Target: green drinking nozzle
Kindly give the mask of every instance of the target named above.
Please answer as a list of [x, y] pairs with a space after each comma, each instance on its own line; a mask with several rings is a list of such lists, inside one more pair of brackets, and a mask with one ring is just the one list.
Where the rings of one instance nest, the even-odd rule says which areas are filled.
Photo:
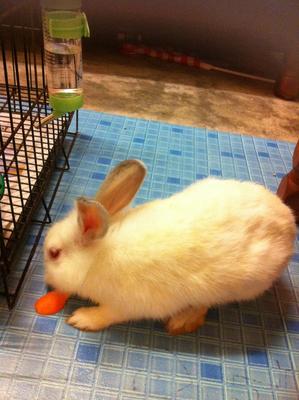
[[50, 104], [53, 109], [53, 114], [55, 114], [59, 116], [63, 115], [63, 114], [75, 111], [83, 106], [83, 94], [77, 94], [61, 93], [57, 93], [49, 96], [49, 100]]
[[[49, 102], [53, 110], [53, 113], [47, 116], [41, 120], [41, 126], [43, 126], [67, 113], [73, 112], [77, 110], [83, 106], [83, 96], [81, 93], [80, 95], [64, 93], [57, 93], [54, 95], [49, 95]], [[34, 125], [36, 128], [40, 127], [38, 123]]]

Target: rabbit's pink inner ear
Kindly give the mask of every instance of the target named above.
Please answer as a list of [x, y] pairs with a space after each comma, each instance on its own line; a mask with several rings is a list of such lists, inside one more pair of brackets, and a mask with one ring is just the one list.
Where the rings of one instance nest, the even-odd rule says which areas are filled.
[[103, 208], [96, 202], [79, 199], [77, 202], [78, 219], [80, 228], [82, 233], [84, 237], [92, 239], [103, 236], [106, 232], [108, 224], [107, 217]]
[[94, 210], [89, 210], [84, 214], [83, 219], [83, 232], [85, 233], [91, 230], [92, 230], [96, 231], [100, 229], [103, 222], [98, 216], [96, 213], [92, 212], [90, 212]]

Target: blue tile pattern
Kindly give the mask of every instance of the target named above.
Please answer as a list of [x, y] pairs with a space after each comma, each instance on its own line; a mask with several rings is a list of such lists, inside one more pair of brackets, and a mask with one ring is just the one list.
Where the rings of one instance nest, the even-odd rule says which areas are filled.
[[[30, 271], [16, 308], [9, 314], [1, 297], [0, 306], [0, 399], [30, 400], [55, 399], [100, 400], [169, 399], [233, 400], [298, 400], [299, 357], [299, 244], [287, 270], [274, 288], [260, 298], [248, 303], [230, 305], [210, 311], [205, 325], [197, 333], [176, 337], [168, 337], [159, 323], [147, 321], [119, 325], [98, 333], [79, 332], [65, 324], [64, 319], [77, 307], [85, 302], [73, 298], [60, 314], [47, 317], [37, 316], [34, 312], [34, 301], [44, 293], [42, 253], [40, 244], [34, 257]], [[71, 156], [71, 170], [65, 174], [53, 205], [53, 217], [58, 218], [66, 214], [72, 206], [74, 198], [79, 195], [93, 195], [111, 167], [128, 158], [141, 158], [148, 166], [149, 174], [136, 200], [136, 205], [152, 199], [169, 196], [196, 180], [211, 175], [227, 179], [253, 180], [266, 186], [274, 193], [281, 178], [290, 168], [294, 144], [182, 126], [92, 112], [83, 109], [80, 113], [80, 133]], [[35, 231], [33, 226], [26, 243], [30, 245]], [[16, 274], [20, 271], [25, 255], [16, 267]]]

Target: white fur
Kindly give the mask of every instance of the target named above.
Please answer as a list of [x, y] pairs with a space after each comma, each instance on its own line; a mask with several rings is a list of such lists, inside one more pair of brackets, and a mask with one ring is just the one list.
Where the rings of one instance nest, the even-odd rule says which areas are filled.
[[[192, 185], [183, 191], [167, 199], [154, 201], [111, 217], [109, 229], [104, 237], [81, 246], [76, 211], [72, 211], [65, 219], [52, 226], [47, 235], [45, 243], [46, 282], [61, 291], [88, 298], [112, 311], [106, 322], [88, 325], [88, 315], [80, 310], [69, 322], [80, 328], [100, 329], [116, 322], [145, 318], [167, 318], [190, 306], [203, 306], [208, 307], [229, 302], [247, 300], [254, 298], [267, 290], [280, 275], [292, 255], [296, 229], [294, 218], [290, 210], [278, 197], [255, 183], [228, 180], [206, 179]], [[57, 247], [63, 249], [60, 258], [55, 261], [48, 260], [47, 249]], [[94, 319], [99, 321], [102, 316], [94, 314]]]

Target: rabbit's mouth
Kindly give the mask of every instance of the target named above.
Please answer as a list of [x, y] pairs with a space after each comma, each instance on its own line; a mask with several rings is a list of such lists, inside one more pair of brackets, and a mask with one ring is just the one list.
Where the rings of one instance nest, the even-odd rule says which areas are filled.
[[50, 273], [46, 268], [44, 279], [46, 285], [51, 287], [53, 289], [57, 289], [56, 285], [55, 284], [55, 280], [53, 278], [52, 274], [50, 274]]
[[63, 286], [59, 276], [58, 277], [57, 271], [52, 271], [52, 269], [48, 268], [46, 264], [45, 270], [45, 274], [44, 278], [45, 284], [55, 290], [62, 290], [61, 286]]

